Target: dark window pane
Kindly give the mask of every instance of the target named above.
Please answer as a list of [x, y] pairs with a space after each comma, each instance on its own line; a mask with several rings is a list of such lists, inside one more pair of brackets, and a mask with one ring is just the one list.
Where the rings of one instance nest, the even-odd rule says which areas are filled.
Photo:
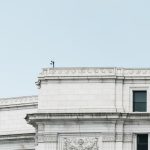
[[146, 109], [146, 103], [144, 102], [135, 102], [133, 105], [133, 110], [135, 111], [144, 112], [148, 111]]
[[133, 98], [134, 102], [146, 102], [147, 96], [147, 95], [146, 91], [133, 91]]
[[148, 150], [148, 134], [140, 134], [138, 135], [137, 136], [137, 150]]
[[148, 145], [138, 145], [138, 146], [137, 150], [148, 150]]
[[133, 111], [142, 112], [146, 112], [147, 110], [147, 91], [133, 91]]
[[142, 144], [143, 143], [148, 143], [148, 134], [140, 134], [136, 137], [138, 137], [137, 140], [138, 142]]

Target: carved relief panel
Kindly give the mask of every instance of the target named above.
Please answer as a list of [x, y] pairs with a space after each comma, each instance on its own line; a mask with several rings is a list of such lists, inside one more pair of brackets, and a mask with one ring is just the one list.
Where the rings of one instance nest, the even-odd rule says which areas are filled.
[[94, 136], [86, 134], [87, 135], [82, 134], [84, 135], [60, 135], [59, 138], [59, 150], [101, 150], [102, 148], [102, 138], [101, 138], [99, 134], [99, 136], [97, 135]]

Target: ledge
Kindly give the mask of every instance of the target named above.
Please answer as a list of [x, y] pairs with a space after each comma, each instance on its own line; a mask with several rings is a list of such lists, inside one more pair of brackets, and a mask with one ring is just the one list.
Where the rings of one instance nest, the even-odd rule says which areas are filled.
[[6, 141], [4, 142], [9, 141], [12, 140], [10, 141], [23, 140], [33, 140], [34, 142], [35, 134], [36, 133], [23, 133], [21, 134], [14, 134], [4, 135], [0, 135], [0, 142]]
[[61, 120], [66, 121], [72, 120], [75, 121], [113, 121], [122, 120], [126, 121], [135, 120], [149, 120], [150, 122], [150, 113], [36, 113], [32, 114], [28, 114], [25, 119], [29, 124], [36, 125], [36, 122], [47, 121]]

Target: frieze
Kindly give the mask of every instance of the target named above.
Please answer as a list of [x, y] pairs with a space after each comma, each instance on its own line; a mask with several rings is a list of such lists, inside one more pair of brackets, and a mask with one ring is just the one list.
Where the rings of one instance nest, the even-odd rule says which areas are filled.
[[38, 101], [38, 96], [25, 96], [23, 97], [6, 98], [0, 98], [0, 106], [12, 105], [16, 105], [19, 104], [17, 105], [22, 104], [33, 103], [37, 103]]
[[54, 68], [56, 69], [48, 68], [44, 68], [42, 72], [41, 72], [39, 77], [50, 76], [96, 76], [109, 74], [110, 75], [114, 75], [115, 73], [115, 72], [114, 68]]
[[149, 75], [150, 77], [150, 69], [124, 69], [124, 75], [127, 76], [142, 76]]
[[63, 150], [99, 150], [98, 143], [98, 138], [96, 137], [79, 137], [69, 138], [65, 137], [63, 143]]
[[125, 134], [124, 137], [124, 141], [127, 142], [132, 142], [133, 140], [133, 134]]
[[120, 134], [116, 134], [116, 141], [118, 142], [122, 142], [123, 140], [124, 135], [121, 133]]
[[102, 137], [102, 141], [105, 142], [111, 142], [115, 141], [115, 134], [113, 133], [104, 133]]
[[82, 68], [44, 68], [42, 72], [40, 73], [39, 78], [46, 77], [58, 77], [56, 76], [69, 77], [74, 76], [74, 77], [95, 76], [150, 76], [150, 68], [102, 68], [96, 67], [90, 68], [84, 67]]
[[37, 138], [38, 143], [49, 142], [57, 142], [57, 134], [53, 135], [54, 134], [39, 134], [38, 133]]
[[132, 134], [118, 133], [114, 134], [116, 133], [104, 133], [103, 136], [102, 141], [105, 142], [115, 142], [113, 141], [119, 142], [123, 142], [121, 141], [128, 142], [132, 142]]

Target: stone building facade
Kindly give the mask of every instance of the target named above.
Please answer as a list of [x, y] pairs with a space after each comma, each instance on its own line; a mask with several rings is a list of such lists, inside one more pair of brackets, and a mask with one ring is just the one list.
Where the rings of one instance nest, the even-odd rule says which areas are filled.
[[0, 150], [70, 150], [150, 150], [150, 130], [150, 69], [146, 68], [53, 68], [44, 68], [40, 74], [36, 83], [39, 89], [39, 93], [38, 96], [24, 97], [5, 99], [0, 99]]

